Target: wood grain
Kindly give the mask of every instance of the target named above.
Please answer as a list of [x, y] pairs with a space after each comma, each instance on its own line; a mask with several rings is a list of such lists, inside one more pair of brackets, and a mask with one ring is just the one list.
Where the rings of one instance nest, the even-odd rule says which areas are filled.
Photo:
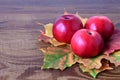
[[[81, 16], [85, 17], [89, 17], [95, 15], [104, 15], [109, 17], [114, 23], [116, 27], [116, 28], [120, 29], [120, 1], [118, 0], [77, 0], [79, 1], [69, 0], [64, 1], [62, 0], [51, 0], [53, 1], [47, 0], [0, 0], [0, 80], [93, 80], [93, 79], [89, 74], [85, 73], [84, 73], [78, 68], [77, 64], [69, 68], [62, 72], [58, 70], [51, 70], [53, 69], [47, 70], [41, 70], [40, 67], [43, 63], [43, 55], [39, 50], [40, 47], [46, 46], [46, 44], [40, 43], [37, 40], [37, 39], [39, 35], [39, 30], [43, 30], [43, 26], [39, 25], [38, 22], [45, 24], [50, 22], [54, 22], [55, 19], [59, 16], [63, 14], [65, 8], [68, 12], [72, 13], [79, 12]], [[99, 76], [94, 80], [120, 80], [120, 67], [118, 67], [113, 70], [109, 71], [105, 71], [99, 74]]]

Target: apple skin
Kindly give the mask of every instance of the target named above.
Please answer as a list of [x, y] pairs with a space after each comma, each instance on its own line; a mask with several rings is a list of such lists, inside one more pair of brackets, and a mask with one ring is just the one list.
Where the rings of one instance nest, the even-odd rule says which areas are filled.
[[80, 19], [74, 15], [70, 14], [71, 15], [65, 15], [61, 16], [54, 22], [52, 31], [53, 33], [53, 37], [60, 42], [62, 42], [70, 44], [71, 40], [72, 37], [75, 32], [80, 29], [83, 28], [83, 25]]
[[112, 35], [114, 31], [114, 25], [112, 21], [108, 18], [105, 16], [92, 16], [94, 17], [90, 17], [87, 21], [85, 25], [85, 28], [88, 29], [94, 30], [98, 32], [99, 34], [100, 32], [100, 34], [105, 41], [107, 41]]
[[81, 29], [76, 32], [75, 33], [72, 38], [71, 41], [71, 47], [73, 52], [78, 56], [84, 58], [89, 58], [94, 57], [98, 55], [99, 55], [102, 50], [104, 46], [104, 41], [100, 34], [97, 32], [93, 30], [85, 29]]

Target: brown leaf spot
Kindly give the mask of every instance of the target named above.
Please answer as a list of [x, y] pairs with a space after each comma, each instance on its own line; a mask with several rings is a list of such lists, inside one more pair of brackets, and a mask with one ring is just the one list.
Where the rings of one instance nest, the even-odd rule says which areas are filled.
[[66, 60], [66, 56], [64, 56], [60, 61], [59, 66], [60, 70], [63, 70], [64, 68], [64, 64]]

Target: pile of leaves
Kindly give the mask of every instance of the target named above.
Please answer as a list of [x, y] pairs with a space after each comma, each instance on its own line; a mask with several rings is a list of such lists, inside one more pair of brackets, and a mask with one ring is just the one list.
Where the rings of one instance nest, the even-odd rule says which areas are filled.
[[[53, 38], [52, 32], [52, 28], [53, 24], [51, 23], [47, 23], [49, 24], [45, 24], [44, 27], [45, 31], [40, 31], [39, 41], [42, 42], [50, 44], [49, 46], [44, 48], [40, 48], [41, 52], [42, 51], [44, 55], [44, 62], [41, 68], [44, 69], [49, 69], [51, 68], [56, 69], [60, 69], [62, 71], [68, 67], [70, 67], [75, 64], [78, 63], [80, 68], [83, 72], [88, 72], [92, 77], [96, 78], [98, 74], [99, 73], [106, 70], [110, 70], [114, 68], [110, 66], [110, 63], [113, 63], [116, 67], [120, 65], [120, 41], [119, 43], [120, 37], [120, 32], [119, 30], [115, 30], [114, 34], [113, 35], [110, 39], [110, 40], [105, 43], [105, 46], [103, 52], [101, 53], [102, 54], [93, 58], [82, 58], [77, 56], [73, 53], [69, 44], [62, 43], [58, 42], [55, 38]], [[87, 20], [87, 18], [82, 18], [78, 13], [74, 14], [79, 18], [80, 18], [83, 24], [84, 25]], [[65, 12], [64, 15], [68, 14], [69, 13]]]

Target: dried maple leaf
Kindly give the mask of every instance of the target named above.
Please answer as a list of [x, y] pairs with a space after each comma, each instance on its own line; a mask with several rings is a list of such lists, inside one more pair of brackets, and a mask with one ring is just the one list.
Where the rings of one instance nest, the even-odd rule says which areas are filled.
[[38, 41], [42, 41], [48, 43], [50, 38], [51, 37], [49, 37], [43, 34], [46, 34], [42, 31], [40, 31], [40, 36], [38, 37]]
[[53, 37], [52, 30], [53, 24], [51, 23], [47, 23], [49, 24], [44, 25], [45, 30], [45, 34], [43, 35], [45, 35], [52, 38]]
[[91, 69], [95, 68], [98, 69], [102, 66], [101, 61], [102, 59], [106, 57], [106, 55], [102, 55], [92, 58], [85, 58], [87, 59], [81, 58], [79, 59], [78, 63], [83, 64], [86, 68]]
[[41, 23], [37, 23], [44, 26], [45, 31], [40, 30], [40, 36], [38, 38], [39, 41], [43, 41], [47, 43], [48, 43], [51, 38], [53, 37], [52, 32], [52, 28], [53, 24], [51, 23], [49, 23], [45, 25]]
[[70, 67], [77, 62], [78, 58], [78, 57], [74, 55], [71, 51], [72, 50], [68, 47], [49, 47], [45, 49], [42, 49], [42, 50], [44, 53], [44, 63], [42, 67], [40, 68], [44, 69], [48, 69], [51, 68], [63, 70], [67, 67]]
[[113, 62], [116, 67], [120, 65], [120, 51], [117, 51], [115, 52], [109, 56], [105, 58], [107, 58], [112, 64]]
[[69, 14], [67, 10], [65, 8], [64, 10], [64, 15], [68, 15]]
[[92, 77], [96, 78], [99, 73], [106, 70], [110, 70], [114, 68], [111, 68], [108, 61], [104, 59], [101, 61], [102, 65], [99, 69], [95, 69], [97, 68], [90, 69], [82, 64], [79, 65], [79, 66], [83, 72], [88, 72]]
[[120, 41], [119, 43], [120, 39], [120, 30], [115, 30], [114, 34], [112, 36], [108, 42], [106, 42], [104, 52], [104, 54], [110, 55], [112, 53], [118, 50], [120, 50]]
[[78, 12], [77, 11], [75, 15], [82, 21], [83, 25], [84, 26], [87, 20], [87, 18], [84, 18], [80, 16]]
[[[108, 65], [110, 65], [111, 62], [112, 63], [116, 65], [114, 66], [119, 66], [120, 64], [120, 51], [115, 51], [117, 52], [114, 52], [110, 55], [108, 56], [104, 54], [98, 56], [94, 58], [90, 58], [86, 59], [80, 58], [78, 61], [79, 64], [80, 62], [80, 68], [81, 68], [83, 72], [87, 72], [95, 78], [97, 77], [95, 76], [99, 75], [97, 74], [105, 70], [109, 70], [114, 69]], [[108, 62], [110, 61], [110, 63]]]

